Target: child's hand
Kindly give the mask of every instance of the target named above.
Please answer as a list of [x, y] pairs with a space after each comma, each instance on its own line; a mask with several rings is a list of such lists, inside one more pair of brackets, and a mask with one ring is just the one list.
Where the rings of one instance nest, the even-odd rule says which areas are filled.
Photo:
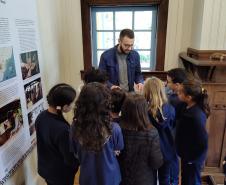
[[114, 155], [119, 156], [120, 152], [121, 151], [117, 150], [113, 152], [116, 154]]

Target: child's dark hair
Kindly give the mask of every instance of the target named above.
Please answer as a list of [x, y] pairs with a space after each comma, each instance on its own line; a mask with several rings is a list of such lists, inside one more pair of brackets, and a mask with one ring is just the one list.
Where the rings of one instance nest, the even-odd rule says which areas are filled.
[[92, 70], [87, 71], [84, 75], [84, 79], [83, 79], [85, 84], [93, 82], [98, 82], [103, 84], [107, 82], [108, 78], [107, 73], [104, 71], [97, 69], [96, 70], [93, 66], [91, 69]]
[[187, 95], [191, 96], [193, 101], [197, 103], [204, 112], [208, 118], [209, 114], [210, 116], [210, 109], [209, 105], [208, 98], [207, 90], [202, 88], [201, 83], [201, 82], [195, 79], [191, 80], [184, 81], [182, 84], [183, 86], [183, 91], [185, 95]]
[[96, 152], [100, 152], [112, 133], [110, 121], [110, 112], [111, 104], [110, 100], [111, 98], [110, 94], [110, 90], [101, 83], [93, 82], [94, 83], [89, 83], [83, 87], [78, 98], [76, 102], [74, 121], [72, 129], [72, 137], [80, 143], [86, 150]]
[[124, 101], [126, 96], [126, 93], [121, 89], [112, 89], [111, 92], [111, 111], [114, 113], [118, 113], [120, 112]]
[[123, 104], [122, 109], [121, 124], [122, 128], [128, 129], [130, 130], [145, 131], [150, 130], [151, 127], [152, 129], [152, 125], [150, 123], [148, 116], [148, 105], [146, 100], [143, 96], [136, 94], [128, 94]]
[[173, 69], [172, 69], [167, 72], [167, 76], [169, 76], [172, 80], [173, 83], [182, 83], [186, 80], [187, 80], [188, 75], [188, 71], [187, 73], [186, 70], [182, 68], [175, 68]]
[[73, 87], [69, 85], [64, 83], [60, 83], [52, 87], [49, 92], [47, 96], [47, 101], [49, 105], [50, 106], [54, 107], [59, 111], [57, 112], [62, 114], [61, 112], [64, 105], [70, 105], [74, 100], [76, 96], [76, 92]]

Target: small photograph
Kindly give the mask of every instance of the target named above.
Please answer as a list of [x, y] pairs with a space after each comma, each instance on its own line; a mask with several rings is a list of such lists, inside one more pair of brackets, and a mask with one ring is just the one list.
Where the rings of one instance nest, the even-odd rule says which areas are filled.
[[44, 111], [44, 107], [43, 104], [41, 104], [33, 110], [28, 114], [28, 119], [30, 134], [31, 135], [34, 133], [35, 129], [35, 121], [38, 115], [43, 111]]
[[27, 105], [28, 110], [29, 109], [37, 102], [41, 99], [43, 98], [42, 87], [41, 82], [41, 78], [39, 78], [37, 79], [33, 81], [32, 81], [24, 86], [25, 93]]
[[2, 82], [6, 80], [10, 79], [16, 76], [15, 62], [13, 52], [13, 48], [11, 47], [1, 47], [0, 50], [0, 82]]
[[28, 119], [29, 125], [30, 125], [34, 124], [37, 117], [43, 110], [44, 112], [44, 108], [43, 103], [41, 104], [29, 113], [28, 114]]
[[21, 64], [22, 77], [23, 79], [24, 80], [30, 77], [39, 73], [40, 73], [39, 64], [38, 55], [37, 51], [33, 51], [29, 52], [20, 54]]
[[31, 125], [29, 128], [30, 136], [32, 136], [35, 132], [35, 125]]
[[23, 124], [22, 112], [21, 108], [21, 104], [19, 99], [17, 99], [1, 108], [0, 109], [0, 146], [4, 145], [11, 137], [17, 133]]

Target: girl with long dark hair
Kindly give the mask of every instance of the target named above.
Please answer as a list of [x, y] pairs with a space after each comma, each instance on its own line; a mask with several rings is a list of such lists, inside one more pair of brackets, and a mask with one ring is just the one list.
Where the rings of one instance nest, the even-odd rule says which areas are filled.
[[122, 150], [124, 145], [122, 136], [121, 129], [117, 123], [110, 121], [111, 99], [110, 90], [102, 84], [96, 82], [92, 82], [84, 86], [81, 91], [76, 104], [74, 120], [71, 131], [72, 140], [73, 148], [75, 154], [79, 160], [80, 164], [80, 170], [79, 185], [118, 185], [121, 180], [121, 176], [119, 166], [116, 157], [120, 150]]
[[140, 95], [136, 94], [132, 94], [127, 96], [122, 107], [120, 124], [122, 128], [125, 146], [119, 155], [119, 159], [122, 176], [122, 181], [120, 185], [156, 185], [156, 170], [162, 165], [163, 161], [162, 154], [160, 148], [159, 136], [157, 131], [152, 125], [149, 120], [148, 115], [148, 106], [146, 101], [144, 97]]

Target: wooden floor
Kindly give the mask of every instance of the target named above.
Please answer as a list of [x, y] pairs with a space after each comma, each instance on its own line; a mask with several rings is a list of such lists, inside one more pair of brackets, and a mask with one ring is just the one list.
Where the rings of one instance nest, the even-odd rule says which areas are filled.
[[[79, 170], [75, 177], [75, 180], [74, 185], [79, 185], [79, 173], [80, 175]], [[219, 181], [218, 179], [217, 185], [223, 185], [223, 179], [222, 177]], [[202, 181], [202, 185], [205, 185], [207, 183], [203, 182]], [[202, 175], [204, 175], [203, 173]], [[219, 182], [220, 180], [220, 184]], [[179, 185], [180, 185], [180, 184], [179, 183]]]

